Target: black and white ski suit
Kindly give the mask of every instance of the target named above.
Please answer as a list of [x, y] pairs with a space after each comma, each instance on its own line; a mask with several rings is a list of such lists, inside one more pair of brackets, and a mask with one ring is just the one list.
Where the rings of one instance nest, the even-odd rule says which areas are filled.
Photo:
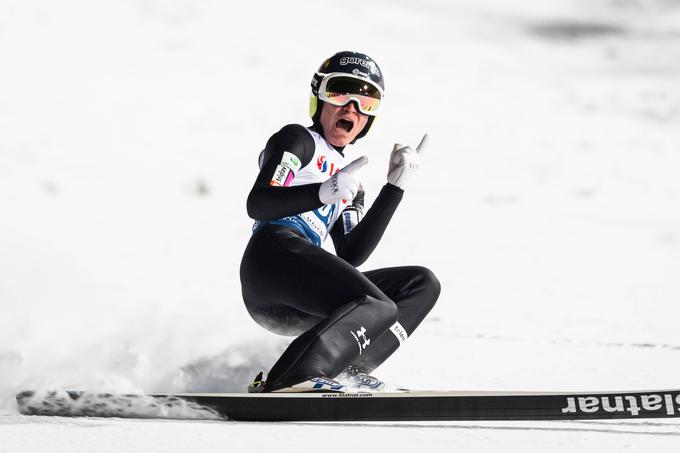
[[[355, 200], [344, 200], [332, 205], [323, 205], [319, 198], [319, 186], [348, 163], [342, 150], [331, 146], [317, 131], [298, 125], [287, 125], [271, 137], [259, 157], [260, 171], [247, 200], [248, 215], [256, 221], [240, 267], [243, 298], [248, 312], [259, 325], [273, 332], [297, 336], [270, 371], [267, 378], [266, 390], [270, 391], [289, 386], [317, 376], [332, 378], [350, 367], [357, 371], [369, 373], [389, 357], [414, 331], [435, 304], [440, 293], [440, 283], [431, 271], [421, 266], [392, 267], [363, 272], [356, 269], [375, 249], [403, 196], [402, 188], [387, 183], [371, 206], [363, 216], [364, 193], [360, 191]], [[329, 233], [332, 238], [337, 257], [320, 246]]]

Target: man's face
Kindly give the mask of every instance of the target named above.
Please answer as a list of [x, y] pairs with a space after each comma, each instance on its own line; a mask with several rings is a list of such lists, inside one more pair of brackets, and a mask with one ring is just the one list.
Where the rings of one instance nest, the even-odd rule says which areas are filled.
[[320, 123], [323, 129], [326, 140], [333, 146], [343, 147], [353, 141], [366, 125], [368, 120], [368, 116], [363, 114], [358, 111], [353, 100], [344, 106], [338, 107], [325, 102], [322, 103], [322, 110], [320, 118]]

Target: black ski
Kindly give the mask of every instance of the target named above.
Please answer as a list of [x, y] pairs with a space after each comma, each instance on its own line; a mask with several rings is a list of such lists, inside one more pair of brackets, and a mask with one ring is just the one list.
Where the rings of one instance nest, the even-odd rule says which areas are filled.
[[[246, 421], [433, 421], [456, 420], [578, 420], [656, 418], [680, 417], [680, 390], [665, 391], [605, 393], [449, 392], [426, 392], [422, 391], [362, 393], [305, 393], [251, 394], [240, 393], [206, 394], [119, 395], [104, 393], [78, 392], [23, 392], [16, 396], [21, 414], [34, 415], [163, 417], [163, 410], [172, 418], [184, 418], [181, 411], [172, 416], [172, 406], [202, 412], [207, 416]], [[136, 407], [156, 407], [157, 412], [135, 413], [129, 409]]]

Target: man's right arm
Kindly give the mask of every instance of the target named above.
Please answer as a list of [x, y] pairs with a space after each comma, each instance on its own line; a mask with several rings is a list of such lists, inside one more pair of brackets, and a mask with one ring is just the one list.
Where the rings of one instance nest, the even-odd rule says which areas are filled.
[[323, 205], [319, 198], [319, 188], [322, 183], [317, 183], [295, 186], [288, 186], [299, 170], [309, 164], [314, 154], [315, 143], [313, 139], [303, 126], [291, 124], [284, 127], [270, 138], [262, 154], [261, 168], [247, 201], [247, 211], [249, 216], [256, 220], [271, 220], [293, 215], [317, 209]]

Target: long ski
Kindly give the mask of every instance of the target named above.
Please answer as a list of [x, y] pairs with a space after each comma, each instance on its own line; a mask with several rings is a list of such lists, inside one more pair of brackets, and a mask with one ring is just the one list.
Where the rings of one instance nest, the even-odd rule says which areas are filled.
[[37, 415], [131, 417], [166, 417], [183, 418], [187, 412], [194, 418], [221, 418], [246, 421], [425, 421], [466, 420], [579, 420], [657, 418], [680, 417], [680, 390], [604, 393], [496, 392], [429, 392], [423, 391], [360, 393], [264, 393], [258, 394], [236, 393], [191, 394], [121, 395], [105, 393], [67, 391], [55, 392], [23, 392], [17, 395], [18, 408], [22, 414]]

